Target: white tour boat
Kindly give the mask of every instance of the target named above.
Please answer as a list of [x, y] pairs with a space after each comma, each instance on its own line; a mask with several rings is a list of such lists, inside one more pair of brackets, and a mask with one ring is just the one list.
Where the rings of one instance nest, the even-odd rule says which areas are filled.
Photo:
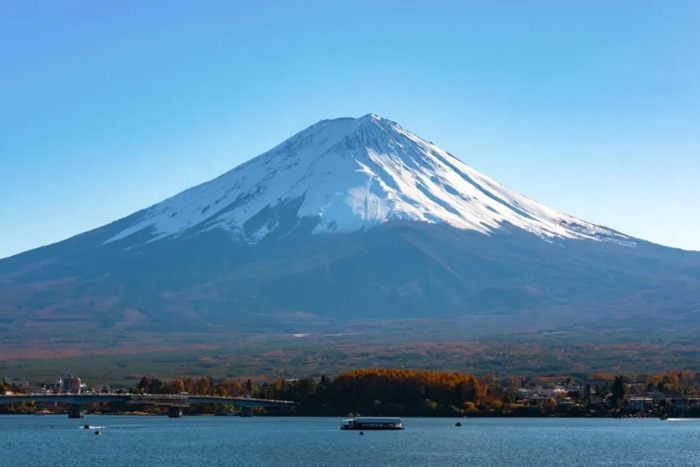
[[403, 430], [404, 428], [403, 424], [400, 418], [368, 417], [355, 417], [341, 421], [341, 430]]

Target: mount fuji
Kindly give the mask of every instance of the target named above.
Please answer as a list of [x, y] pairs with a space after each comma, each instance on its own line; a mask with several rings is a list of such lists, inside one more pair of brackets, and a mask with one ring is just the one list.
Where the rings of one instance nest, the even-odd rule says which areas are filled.
[[514, 192], [474, 170], [447, 152], [407, 131], [397, 124], [372, 114], [357, 119], [347, 118], [322, 121], [299, 133], [273, 149], [214, 180], [179, 194], [147, 210], [130, 226], [109, 239], [107, 243], [121, 240], [142, 231], [149, 231], [149, 242], [167, 238], [175, 239], [215, 229], [227, 230], [236, 242], [257, 243], [280, 227], [280, 218], [275, 212], [288, 206], [293, 207], [297, 221], [308, 220], [314, 224], [311, 234], [360, 231], [393, 221], [441, 223], [460, 229], [488, 234], [508, 224], [546, 239], [566, 238], [611, 241], [634, 246], [634, 241], [628, 237], [558, 212]]
[[[218, 177], [125, 218], [61, 242], [0, 261], [0, 336], [20, 335], [42, 339], [94, 330], [108, 341], [125, 332], [164, 333], [186, 330], [238, 329], [293, 332], [341, 328], [351, 323], [459, 321], [489, 331], [628, 326], [650, 328], [695, 323], [700, 312], [700, 253], [662, 247], [559, 212], [507, 188], [475, 170], [456, 157], [389, 120], [372, 115], [320, 121], [259, 156]], [[408, 327], [419, 334], [421, 326]]]

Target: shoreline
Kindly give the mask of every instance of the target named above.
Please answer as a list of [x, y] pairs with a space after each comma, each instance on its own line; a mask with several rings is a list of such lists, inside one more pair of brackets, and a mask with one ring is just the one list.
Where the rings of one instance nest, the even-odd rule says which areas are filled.
[[[671, 419], [700, 420], [700, 416], [695, 415], [669, 414], [666, 418], [656, 414], [632, 415], [628, 414], [622, 415], [593, 415], [589, 414], [583, 415], [546, 415], [504, 414], [461, 416], [439, 415], [434, 416], [408, 415], [397, 416], [401, 418], [441, 419], [462, 420], [491, 418], [496, 419], [612, 419]], [[95, 413], [86, 412], [83, 417], [94, 416], [118, 416], [141, 417], [167, 417], [167, 413], [153, 413], [134, 411], [135, 412]], [[302, 415], [292, 414], [255, 414], [256, 418], [341, 418], [348, 418], [348, 415], [318, 415], [306, 414]], [[11, 413], [0, 413], [0, 416], [67, 416], [68, 412], [13, 412]], [[219, 415], [208, 413], [199, 414], [185, 414], [180, 418], [191, 417], [223, 417]], [[231, 418], [251, 418], [232, 415], [225, 415]]]

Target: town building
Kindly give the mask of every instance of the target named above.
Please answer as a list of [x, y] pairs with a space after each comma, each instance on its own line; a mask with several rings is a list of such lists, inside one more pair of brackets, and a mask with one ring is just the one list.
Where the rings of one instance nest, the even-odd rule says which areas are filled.
[[83, 383], [79, 377], [71, 375], [59, 378], [59, 379], [55, 385], [56, 392], [65, 393], [79, 393], [86, 389], [86, 385]]

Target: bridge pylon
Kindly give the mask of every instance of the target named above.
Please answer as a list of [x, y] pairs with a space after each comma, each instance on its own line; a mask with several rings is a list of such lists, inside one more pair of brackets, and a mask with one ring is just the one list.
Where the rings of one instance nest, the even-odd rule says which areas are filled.
[[83, 418], [83, 413], [82, 408], [80, 405], [76, 404], [71, 404], [68, 409], [68, 417], [71, 419], [78, 419]]

